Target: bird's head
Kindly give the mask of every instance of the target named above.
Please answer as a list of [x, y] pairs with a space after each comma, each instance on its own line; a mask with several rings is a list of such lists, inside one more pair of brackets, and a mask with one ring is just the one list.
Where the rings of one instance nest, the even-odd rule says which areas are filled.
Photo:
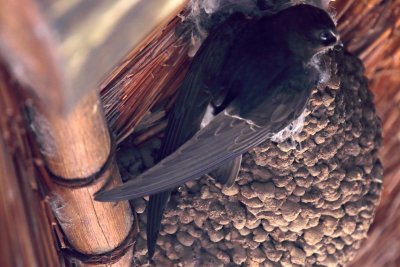
[[296, 5], [280, 12], [278, 15], [280, 18], [278, 23], [284, 23], [283, 27], [285, 28], [285, 38], [289, 48], [293, 53], [299, 56], [310, 58], [316, 54], [327, 50], [339, 43], [339, 36], [335, 24], [329, 14], [325, 11], [319, 8], [309, 5]]

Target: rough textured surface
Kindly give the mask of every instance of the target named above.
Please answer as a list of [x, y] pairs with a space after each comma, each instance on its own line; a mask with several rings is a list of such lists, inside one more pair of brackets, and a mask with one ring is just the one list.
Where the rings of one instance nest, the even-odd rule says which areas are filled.
[[[376, 154], [381, 142], [380, 124], [375, 112], [361, 62], [348, 54], [338, 52], [335, 57], [338, 64], [337, 75], [333, 74], [327, 87], [316, 89], [308, 106], [310, 113], [306, 118], [302, 132], [291, 140], [281, 143], [268, 142], [244, 155], [242, 167], [238, 180], [232, 188], [225, 188], [206, 177], [178, 188], [172, 196], [165, 215], [154, 260], [157, 266], [179, 265], [184, 266], [222, 266], [243, 264], [247, 266], [335, 266], [344, 264], [353, 258], [372, 221], [381, 190], [382, 168]], [[128, 141], [119, 152], [120, 165], [126, 176], [132, 175], [154, 164], [152, 158], [160, 144], [160, 139], [155, 138], [137, 149], [131, 148]], [[146, 244], [145, 227], [146, 223], [145, 200], [141, 199], [133, 201], [140, 220], [140, 234], [135, 253], [135, 265], [146, 263]], [[330, 67], [335, 70], [335, 63]]]

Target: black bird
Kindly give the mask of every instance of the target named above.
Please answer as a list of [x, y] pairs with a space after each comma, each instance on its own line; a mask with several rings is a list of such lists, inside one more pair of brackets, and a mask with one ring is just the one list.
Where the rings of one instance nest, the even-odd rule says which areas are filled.
[[[334, 22], [324, 10], [308, 5], [296, 5], [273, 15], [250, 19], [240, 14], [234, 14], [207, 37], [193, 60], [190, 68], [180, 88], [174, 109], [169, 115], [169, 120], [160, 154], [160, 162], [155, 166], [134, 179], [107, 192], [100, 192], [94, 197], [100, 201], [115, 201], [131, 199], [153, 194], [148, 205], [147, 237], [149, 256], [153, 255], [163, 213], [173, 188], [219, 168], [219, 181], [232, 184], [238, 172], [242, 153], [256, 146], [284, 128], [299, 116], [304, 110], [313, 89], [317, 84], [321, 73], [315, 59], [337, 43], [338, 37]], [[213, 116], [210, 123], [201, 128], [205, 114], [210, 115], [210, 110]]]

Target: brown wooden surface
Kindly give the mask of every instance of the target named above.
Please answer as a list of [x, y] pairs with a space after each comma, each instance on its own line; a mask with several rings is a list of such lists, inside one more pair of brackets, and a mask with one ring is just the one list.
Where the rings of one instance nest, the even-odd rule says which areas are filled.
[[56, 251], [55, 240], [52, 235], [50, 220], [47, 213], [46, 205], [40, 194], [34, 171], [34, 157], [31, 150], [31, 145], [27, 136], [27, 129], [21, 114], [21, 105], [17, 100], [15, 92], [18, 86], [12, 83], [10, 78], [1, 66], [0, 69], [0, 108], [2, 112], [0, 119], [0, 266], [9, 266], [56, 267], [61, 265]]
[[380, 155], [384, 168], [384, 187], [380, 205], [377, 210], [376, 216], [368, 237], [364, 242], [351, 266], [368, 267], [395, 267], [400, 266], [400, 137], [399, 133], [400, 129], [400, 21], [400, 0], [384, 1], [373, 0], [369, 1], [348, 1], [342, 0], [337, 2], [339, 30], [348, 49], [359, 56], [364, 62], [370, 87], [375, 96], [376, 110], [382, 121], [383, 136], [384, 140]]
[[[81, 100], [74, 110], [65, 116], [49, 111], [42, 107], [33, 106], [33, 127], [45, 161], [51, 172], [58, 176], [68, 179], [87, 177], [98, 171], [108, 158], [110, 151], [110, 137], [96, 92], [91, 92]], [[67, 239], [74, 249], [86, 254], [97, 254], [111, 251], [127, 237], [133, 225], [133, 219], [128, 202], [108, 203], [95, 202], [93, 196], [103, 185], [110, 175], [112, 176], [112, 186], [121, 183], [118, 170], [114, 164], [104, 175], [101, 182], [75, 189], [57, 185], [48, 180], [50, 204]], [[131, 259], [131, 250], [127, 255], [112, 266], [125, 266]]]
[[61, 87], [61, 64], [59, 64], [55, 49], [55, 43], [49, 27], [41, 15], [39, 10], [35, 3], [31, 0], [18, 0], [12, 1], [0, 0], [0, 37], [1, 41], [0, 50], [0, 59], [6, 64], [12, 75], [18, 79], [21, 84], [28, 88], [32, 89], [34, 94], [50, 107], [54, 109], [59, 110], [63, 105], [64, 97], [64, 92]]

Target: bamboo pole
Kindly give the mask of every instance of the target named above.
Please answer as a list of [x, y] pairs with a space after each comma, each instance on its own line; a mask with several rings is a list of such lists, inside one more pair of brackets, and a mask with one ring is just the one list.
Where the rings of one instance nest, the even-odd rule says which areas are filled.
[[[50, 198], [50, 204], [70, 246], [82, 254], [95, 255], [110, 252], [123, 242], [127, 241], [131, 236], [133, 217], [128, 202], [110, 203], [94, 202], [93, 195], [111, 178], [111, 187], [122, 182], [114, 160], [99, 180], [85, 186], [73, 188], [74, 184], [67, 184], [77, 178], [83, 179], [96, 173], [105, 163], [113, 152], [111, 148], [111, 140], [100, 103], [96, 92], [91, 92], [80, 101], [73, 111], [64, 116], [46, 110], [43, 106], [33, 105], [32, 125], [43, 156], [49, 172], [53, 174], [47, 182], [51, 192]], [[115, 262], [114, 266], [129, 266], [133, 250], [129, 250], [124, 256]], [[54, 183], [54, 177], [65, 178], [65, 184]], [[126, 248], [133, 244], [130, 239]]]

